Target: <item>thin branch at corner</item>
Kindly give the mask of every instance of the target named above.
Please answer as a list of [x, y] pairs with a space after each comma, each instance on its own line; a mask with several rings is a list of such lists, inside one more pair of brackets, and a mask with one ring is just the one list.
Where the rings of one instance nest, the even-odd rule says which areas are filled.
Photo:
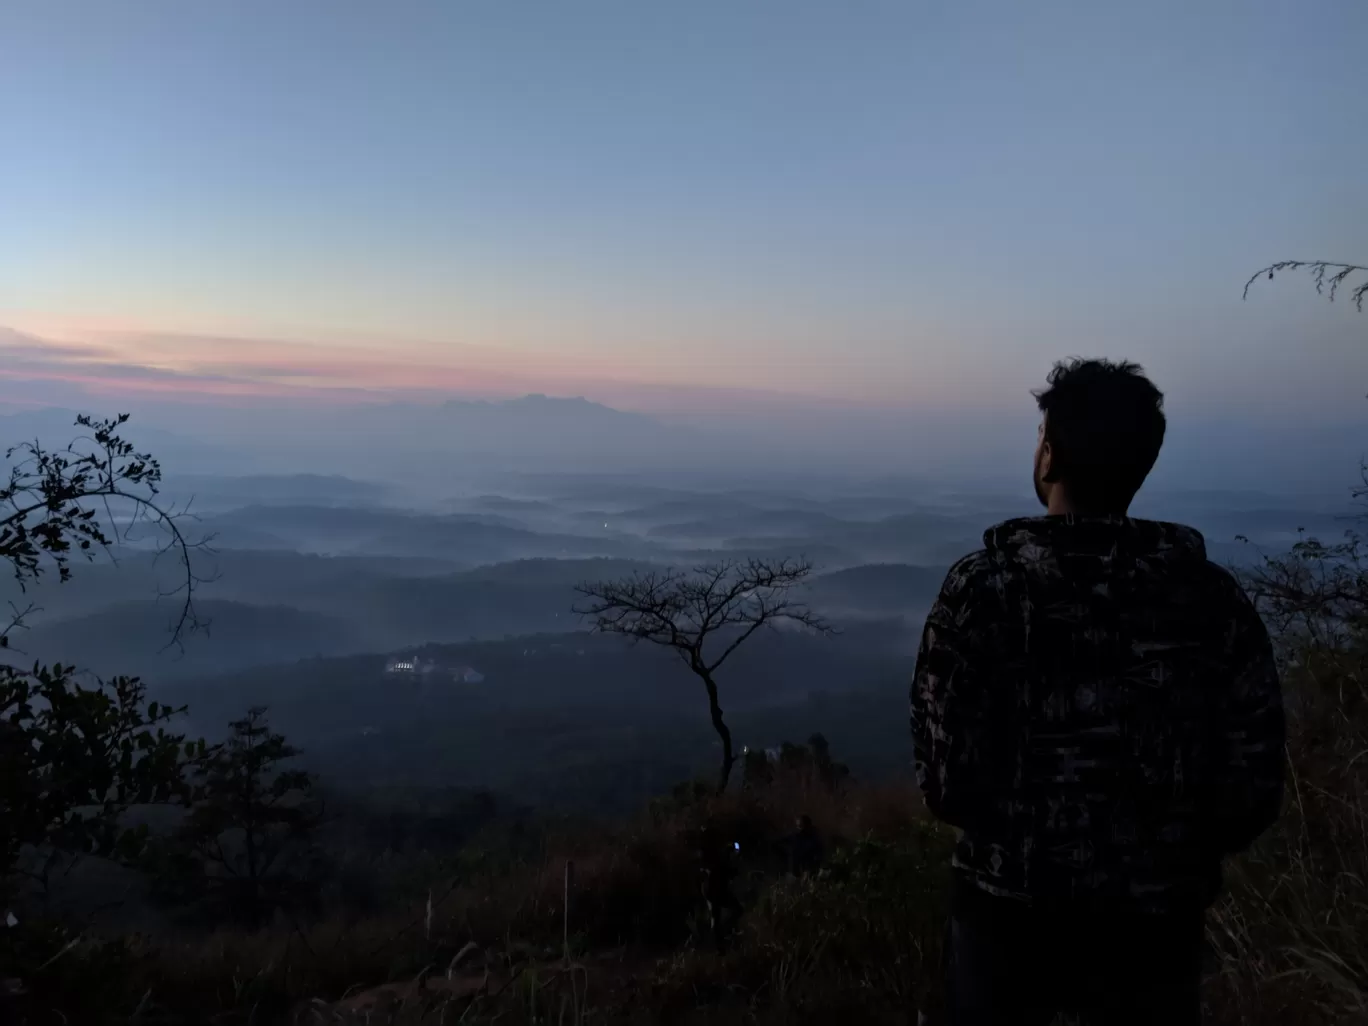
[[[1262, 277], [1271, 278], [1280, 271], [1306, 270], [1314, 281], [1317, 293], [1333, 301], [1341, 287], [1356, 274], [1368, 275], [1368, 266], [1321, 260], [1285, 260], [1269, 265], [1254, 273], [1246, 282], [1242, 294], [1242, 299], [1247, 299], [1250, 287]], [[1353, 287], [1349, 295], [1358, 312], [1362, 312], [1365, 299], [1368, 295], [1368, 277]]]

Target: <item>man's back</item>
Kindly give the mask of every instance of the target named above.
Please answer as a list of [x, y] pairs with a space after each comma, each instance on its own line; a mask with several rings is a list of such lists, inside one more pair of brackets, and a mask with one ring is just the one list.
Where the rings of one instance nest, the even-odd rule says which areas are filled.
[[1221, 856], [1244, 847], [1275, 818], [1281, 797], [1283, 712], [1267, 631], [1232, 576], [1207, 560], [1201, 535], [1178, 525], [1116, 517], [1050, 516], [1009, 521], [987, 532], [984, 548], [954, 566], [928, 619], [911, 699], [918, 771], [931, 812], [964, 830], [955, 858], [958, 877], [967, 892], [1027, 899], [1032, 904], [1165, 911], [1206, 906], [1217, 891]]

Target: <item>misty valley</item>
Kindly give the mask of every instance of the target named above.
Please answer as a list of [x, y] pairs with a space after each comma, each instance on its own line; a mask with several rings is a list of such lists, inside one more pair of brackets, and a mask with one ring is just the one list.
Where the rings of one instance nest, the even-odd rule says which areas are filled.
[[[727, 560], [805, 558], [814, 568], [796, 595], [837, 629], [827, 638], [796, 630], [766, 630], [737, 652], [721, 674], [724, 704], [739, 746], [764, 749], [820, 731], [862, 778], [881, 779], [908, 775], [907, 687], [924, 617], [951, 562], [977, 546], [984, 527], [1030, 510], [1030, 497], [933, 492], [921, 481], [832, 482], [695, 480], [686, 488], [647, 476], [529, 473], [501, 479], [504, 492], [478, 491], [417, 502], [400, 487], [329, 475], [168, 476], [163, 495], [193, 511], [181, 524], [193, 548], [195, 611], [203, 626], [171, 641], [184, 602], [182, 569], [162, 551], [155, 529], [129, 530], [125, 544], [79, 567], [79, 583], [3, 581], [0, 598], [29, 612], [6, 657], [20, 664], [61, 661], [91, 675], [140, 674], [156, 700], [189, 710], [184, 729], [213, 740], [249, 706], [266, 706], [272, 724], [303, 750], [301, 761], [333, 790], [363, 792], [404, 787], [485, 789], [527, 807], [618, 815], [714, 765], [717, 741], [700, 702], [698, 682], [670, 651], [595, 632], [577, 610], [579, 585], [673, 567], [686, 569]], [[1346, 526], [1335, 514], [1287, 507], [1268, 495], [1189, 491], [1148, 500], [1143, 515], [1183, 519], [1204, 529], [1212, 558], [1237, 565], [1288, 547], [1302, 529], [1333, 538]]]

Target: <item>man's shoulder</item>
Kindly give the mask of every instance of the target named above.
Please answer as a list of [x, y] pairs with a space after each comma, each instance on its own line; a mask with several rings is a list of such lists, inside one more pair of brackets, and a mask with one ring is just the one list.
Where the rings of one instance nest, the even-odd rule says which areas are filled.
[[981, 549], [971, 552], [958, 560], [948, 569], [932, 615], [963, 622], [970, 616], [977, 618], [988, 614], [988, 609], [997, 609], [1004, 590], [1003, 576], [1008, 570], [990, 549]]
[[982, 548], [971, 552], [957, 560], [947, 571], [942, 588], [942, 597], [949, 598], [972, 595], [981, 588], [990, 584], [1001, 572], [1003, 568], [988, 549]]
[[[1229, 568], [1199, 555], [1195, 558], [1141, 562], [1131, 571], [1149, 579], [1151, 587], [1167, 595], [1175, 604], [1200, 605], [1212, 610], [1221, 609], [1233, 611], [1250, 607], [1252, 603], [1239, 576]], [[1024, 580], [1032, 577], [1033, 568], [991, 546], [970, 551], [948, 568], [940, 592], [941, 604], [953, 606], [976, 605], [985, 601], [995, 604]]]
[[1220, 606], [1232, 607], [1249, 605], [1250, 601], [1243, 584], [1233, 569], [1204, 558], [1183, 562], [1166, 568], [1165, 577], [1169, 588], [1178, 592], [1185, 592], [1193, 599]]
[[1141, 604], [1138, 614], [1146, 618], [1154, 630], [1190, 638], [1199, 629], [1215, 648], [1210, 651], [1229, 653], [1229, 646], [1238, 643], [1235, 639], [1249, 638], [1266, 631], [1259, 612], [1237, 570], [1205, 558], [1200, 558], [1150, 566], [1152, 577], [1132, 592], [1133, 600]]

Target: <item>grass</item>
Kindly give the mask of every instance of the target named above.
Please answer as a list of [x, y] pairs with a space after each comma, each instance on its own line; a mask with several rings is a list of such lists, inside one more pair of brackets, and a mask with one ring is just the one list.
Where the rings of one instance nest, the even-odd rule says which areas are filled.
[[[913, 1023], [918, 1010], [936, 1022], [951, 833], [927, 821], [909, 785], [824, 784], [813, 772], [783, 771], [770, 786], [716, 797], [680, 791], [617, 827], [561, 823], [515, 851], [498, 842], [477, 843], [414, 899], [375, 916], [280, 924], [256, 934], [229, 931], [172, 942], [129, 937], [103, 944], [89, 939], [65, 951], [57, 935], [31, 948], [51, 964], [27, 966], [37, 994], [66, 1017], [32, 1015], [27, 1022], [118, 1022], [169, 1023], [557, 1023]], [[1229, 867], [1227, 891], [1209, 915], [1210, 973], [1204, 994], [1208, 1022], [1224, 1026], [1349, 1024], [1368, 1021], [1368, 712], [1358, 660], [1340, 656], [1306, 661], [1288, 682], [1296, 697], [1289, 738], [1292, 775], [1283, 819], [1248, 853]], [[748, 909], [733, 948], [724, 958], [709, 951], [687, 837], [705, 817], [742, 844], [746, 868], [737, 888]], [[810, 815], [832, 848], [822, 876], [800, 880], [784, 875], [777, 846], [801, 811]], [[574, 862], [567, 949], [564, 913], [565, 863]]]
[[1339, 1023], [1368, 1021], [1368, 704], [1359, 654], [1350, 648], [1308, 661], [1290, 682], [1296, 709], [1289, 723], [1290, 776], [1284, 812], [1278, 824], [1229, 870], [1227, 891], [1209, 916], [1209, 935], [1216, 967], [1209, 991], [1221, 1021], [1246, 1024], [1279, 1023]]
[[[634, 821], [615, 829], [565, 824], [548, 832], [535, 852], [514, 859], [470, 858], [462, 875], [436, 881], [420, 900], [359, 921], [335, 918], [306, 925], [279, 923], [254, 935], [233, 929], [177, 941], [128, 938], [107, 947], [87, 941], [32, 978], [72, 1021], [101, 1022], [104, 1011], [141, 1007], [141, 1021], [245, 1023], [333, 1021], [369, 1014], [371, 1022], [482, 1021], [480, 1016], [499, 1014], [502, 1021], [629, 1021], [649, 1012], [652, 1021], [697, 1017], [713, 1005], [748, 1019], [758, 1010], [827, 1004], [833, 994], [878, 990], [894, 1002], [912, 1001], [938, 955], [941, 885], [949, 837], [923, 820], [915, 791], [907, 785], [830, 789], [812, 773], [792, 772], [765, 788], [720, 797], [685, 795], [655, 803]], [[746, 856], [736, 889], [749, 908], [734, 951], [724, 959], [708, 952], [689, 835], [705, 819], [741, 843]], [[828, 871], [819, 881], [785, 878], [779, 846], [801, 811], [809, 814], [833, 847]], [[93, 976], [106, 980], [110, 991], [87, 1005], [78, 979]], [[568, 952], [564, 916], [565, 863], [574, 863]]]

